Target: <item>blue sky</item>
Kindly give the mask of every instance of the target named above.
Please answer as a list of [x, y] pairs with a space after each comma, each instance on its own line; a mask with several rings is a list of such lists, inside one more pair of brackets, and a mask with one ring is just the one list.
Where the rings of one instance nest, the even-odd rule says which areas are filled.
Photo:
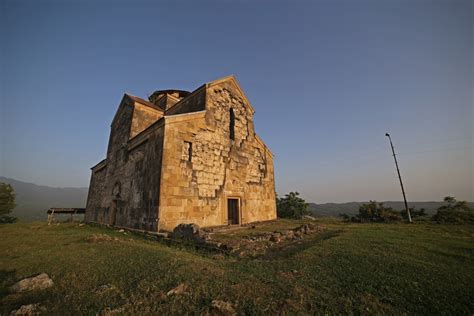
[[385, 131], [390, 132], [399, 155], [399, 162], [409, 201], [438, 200], [447, 195], [474, 201], [473, 82], [473, 2], [469, 0], [421, 1], [292, 1], [285, 2], [255, 1], [84, 1], [0, 0], [1, 52], [0, 175], [51, 186], [88, 186], [90, 167], [105, 157], [111, 119], [124, 92], [144, 97], [159, 89], [175, 88], [192, 91], [203, 83], [231, 74], [235, 75], [256, 110], [255, 119], [256, 130], [274, 153], [277, 192], [299, 191], [306, 200], [320, 203], [370, 200], [402, 200], [399, 184]]

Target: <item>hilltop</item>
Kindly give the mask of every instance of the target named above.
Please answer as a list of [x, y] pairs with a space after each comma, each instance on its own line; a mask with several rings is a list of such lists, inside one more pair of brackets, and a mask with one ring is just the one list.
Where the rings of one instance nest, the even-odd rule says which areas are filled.
[[[427, 224], [356, 224], [327, 219], [312, 222], [324, 226], [324, 230], [313, 238], [303, 239], [301, 243], [289, 245], [273, 255], [251, 258], [205, 252], [186, 245], [170, 245], [127, 232], [75, 223], [48, 226], [44, 223], [20, 223], [1, 225], [0, 254], [0, 314], [9, 315], [11, 311], [27, 304], [38, 304], [49, 314], [136, 315], [177, 314], [216, 315], [216, 306], [224, 307], [229, 306], [238, 314], [261, 315], [287, 314], [425, 314], [473, 315], [474, 307], [472, 296], [474, 289], [474, 226]], [[9, 294], [7, 289], [20, 279], [45, 272], [54, 282], [54, 286], [41, 292]], [[292, 220], [279, 220], [268, 224], [267, 231], [297, 226]], [[241, 235], [257, 236], [258, 232], [250, 227], [237, 232]]]

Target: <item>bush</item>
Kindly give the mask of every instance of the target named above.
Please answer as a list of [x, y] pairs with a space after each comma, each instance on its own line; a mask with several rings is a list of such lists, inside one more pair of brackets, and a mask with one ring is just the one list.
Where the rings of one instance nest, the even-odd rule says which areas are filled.
[[278, 196], [276, 200], [277, 208], [277, 214], [279, 218], [292, 218], [301, 219], [304, 215], [308, 215], [311, 213], [307, 209], [308, 204], [306, 203], [304, 199], [300, 198], [298, 192], [291, 192], [286, 194], [284, 198], [278, 198]]
[[351, 216], [345, 213], [340, 213], [339, 216], [342, 217], [343, 221], [346, 222], [350, 222], [351, 220]]
[[[421, 208], [418, 210], [414, 208], [409, 208], [410, 214], [412, 219], [422, 217], [427, 216], [427, 214], [424, 208]], [[408, 216], [406, 210], [402, 210], [401, 212], [400, 210], [400, 214], [403, 218], [404, 219], [408, 219]]]
[[437, 212], [432, 218], [432, 220], [438, 223], [449, 224], [474, 224], [474, 210], [470, 209], [466, 201], [458, 201], [453, 197], [448, 196], [444, 198], [445, 205], [439, 207]]
[[383, 206], [383, 203], [378, 203], [375, 201], [370, 201], [366, 204], [362, 204], [359, 208], [359, 214], [352, 218], [351, 217], [351, 221], [356, 222], [387, 222], [400, 221], [402, 218], [399, 212], [394, 211], [392, 208]]
[[4, 224], [13, 223], [17, 222], [18, 219], [15, 217], [4, 215], [5, 216], [0, 216], [0, 224]]
[[431, 218], [436, 222], [442, 224], [474, 224], [474, 212], [456, 211], [442, 210], [438, 210], [437, 213]]

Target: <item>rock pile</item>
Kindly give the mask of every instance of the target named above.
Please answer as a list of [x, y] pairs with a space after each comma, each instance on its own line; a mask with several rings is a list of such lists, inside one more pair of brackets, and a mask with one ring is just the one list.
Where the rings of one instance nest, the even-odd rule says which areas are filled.
[[307, 223], [295, 228], [287, 230], [270, 232], [264, 232], [246, 237], [237, 237], [233, 239], [219, 240], [211, 239], [210, 234], [195, 224], [179, 224], [168, 237], [173, 239], [191, 242], [204, 247], [210, 247], [225, 253], [238, 255], [239, 257], [256, 256], [263, 254], [269, 249], [284, 241], [296, 241], [304, 239], [305, 235], [321, 232], [325, 229], [324, 226], [317, 225], [312, 223]]
[[268, 241], [276, 243], [286, 240], [296, 240], [303, 239], [303, 236], [313, 233], [320, 232], [324, 229], [322, 226], [317, 225], [309, 223], [310, 224], [305, 224], [290, 230], [286, 230], [281, 232], [277, 231], [272, 232], [268, 232], [257, 235], [252, 236], [248, 238], [249, 241], [254, 242]]
[[205, 243], [211, 238], [208, 234], [202, 230], [200, 228], [197, 224], [192, 223], [190, 224], [181, 224], [174, 228], [173, 232], [169, 235], [172, 239], [176, 239], [183, 240], [193, 242], [201, 244]]
[[262, 255], [273, 248], [279, 247], [285, 240], [289, 244], [292, 242], [299, 242], [309, 235], [321, 232], [326, 228], [324, 226], [308, 223], [295, 228], [281, 231], [264, 232], [241, 238], [229, 239], [220, 243], [216, 241], [209, 241], [208, 244], [213, 243], [217, 247], [231, 254], [237, 255], [239, 257], [254, 257]]

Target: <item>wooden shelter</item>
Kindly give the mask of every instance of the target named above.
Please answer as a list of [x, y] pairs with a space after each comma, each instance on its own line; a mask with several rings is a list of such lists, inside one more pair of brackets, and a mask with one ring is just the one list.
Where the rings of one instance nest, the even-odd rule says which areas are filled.
[[85, 208], [51, 208], [47, 211], [48, 217], [48, 225], [49, 225], [53, 222], [54, 218], [54, 214], [70, 214], [71, 221], [75, 220], [74, 219], [74, 216], [78, 214], [85, 214]]

